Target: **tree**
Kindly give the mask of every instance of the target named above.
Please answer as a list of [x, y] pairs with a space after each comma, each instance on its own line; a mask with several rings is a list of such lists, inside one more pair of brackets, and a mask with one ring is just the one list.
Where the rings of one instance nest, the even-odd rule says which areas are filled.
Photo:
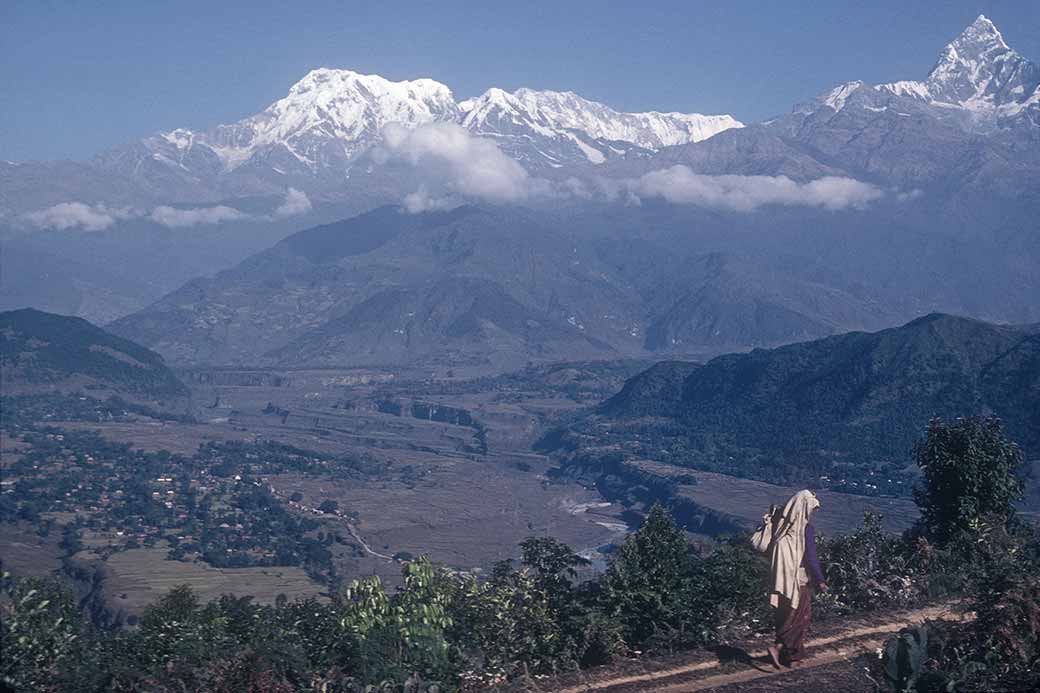
[[338, 502], [333, 500], [325, 500], [319, 505], [318, 510], [324, 513], [335, 513], [338, 509]]
[[702, 634], [689, 632], [691, 627], [701, 625], [690, 623], [687, 616], [703, 591], [698, 566], [682, 531], [671, 516], [662, 506], [655, 504], [648, 513], [640, 529], [627, 537], [603, 578], [604, 611], [621, 622], [626, 642], [630, 645], [665, 640], [677, 643], [698, 638]]
[[1000, 421], [993, 417], [970, 417], [948, 424], [936, 418], [930, 422], [926, 440], [915, 447], [915, 457], [924, 479], [924, 486], [915, 490], [914, 498], [922, 514], [921, 522], [928, 536], [941, 543], [947, 541], [962, 531], [977, 532], [986, 517], [1005, 524], [1013, 517], [1015, 504], [1023, 495], [1023, 484], [1020, 476], [1025, 462], [1020, 447], [1005, 437]]
[[533, 570], [537, 577], [539, 585], [549, 596], [555, 606], [569, 599], [571, 590], [571, 581], [577, 576], [576, 568], [590, 564], [588, 560], [578, 555], [568, 546], [552, 537], [530, 537], [520, 544], [523, 564]]
[[75, 656], [75, 650], [84, 628], [84, 622], [73, 594], [67, 587], [52, 579], [32, 578], [14, 581], [7, 572], [0, 575], [3, 588], [0, 595], [0, 688], [15, 690], [41, 690], [53, 688], [66, 663]]

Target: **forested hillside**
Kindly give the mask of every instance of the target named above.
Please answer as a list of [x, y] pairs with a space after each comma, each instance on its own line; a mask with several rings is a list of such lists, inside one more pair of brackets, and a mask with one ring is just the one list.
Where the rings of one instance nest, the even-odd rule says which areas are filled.
[[187, 396], [188, 390], [165, 364], [159, 355], [131, 341], [111, 334], [80, 318], [63, 316], [30, 309], [0, 313], [0, 366], [3, 370], [5, 395], [13, 394], [12, 390], [48, 390], [93, 387], [146, 396], [169, 397]]
[[900, 327], [873, 333], [856, 332], [769, 350], [762, 349], [719, 357], [700, 367], [689, 364], [662, 363], [635, 377], [589, 417], [547, 439], [555, 449], [606, 450], [691, 467], [777, 482], [809, 482], [867, 492], [906, 493], [910, 486], [903, 476], [914, 443], [932, 417], [954, 418], [979, 414], [998, 415], [1030, 459], [1040, 454], [1040, 336], [1025, 329], [935, 313]]

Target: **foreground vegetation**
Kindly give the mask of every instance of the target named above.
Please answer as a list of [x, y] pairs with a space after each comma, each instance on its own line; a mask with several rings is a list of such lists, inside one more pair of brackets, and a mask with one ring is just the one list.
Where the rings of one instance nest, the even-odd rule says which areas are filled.
[[[96, 630], [81, 616], [73, 593], [53, 579], [4, 580], [1, 677], [14, 690], [74, 690], [353, 691], [371, 686], [390, 690], [477, 689], [517, 679], [596, 665], [635, 652], [654, 653], [737, 639], [770, 626], [765, 597], [767, 563], [739, 536], [702, 555], [692, 549], [668, 512], [657, 505], [617, 551], [604, 575], [583, 582], [574, 579], [585, 560], [551, 537], [525, 540], [520, 565], [499, 562], [485, 579], [453, 572], [422, 557], [403, 565], [403, 587], [389, 594], [376, 577], [358, 580], [329, 598], [260, 605], [248, 597], [227, 596], [204, 605], [188, 588], [177, 588], [147, 609], [137, 629]], [[979, 616], [971, 625], [932, 624], [928, 634], [906, 633], [892, 643], [878, 673], [899, 690], [1024, 690], [1040, 681], [1036, 668], [1040, 651], [1040, 540], [1036, 528], [1015, 520], [1013, 503], [1021, 493], [1022, 456], [993, 420], [969, 419], [950, 425], [935, 422], [916, 454], [926, 484], [916, 496], [924, 517], [921, 525], [902, 537], [884, 535], [877, 516], [867, 516], [858, 533], [820, 542], [831, 592], [818, 602], [823, 613], [858, 613], [907, 607], [938, 599], [956, 599]]]

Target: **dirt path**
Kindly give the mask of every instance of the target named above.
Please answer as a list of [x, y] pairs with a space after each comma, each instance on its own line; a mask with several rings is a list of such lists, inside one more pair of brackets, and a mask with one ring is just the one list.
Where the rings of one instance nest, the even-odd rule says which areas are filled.
[[321, 516], [327, 519], [339, 519], [344, 525], [349, 533], [367, 554], [390, 562], [396, 561], [393, 557], [376, 551], [362, 538], [354, 525], [349, 518], [339, 512], [327, 513], [321, 512], [317, 508], [290, 500], [288, 496], [277, 489], [262, 477], [260, 483], [267, 483], [269, 491], [275, 496], [291, 507], [301, 512]]
[[372, 556], [386, 560], [390, 562], [394, 561], [393, 557], [376, 551], [361, 537], [352, 523], [348, 520], [344, 519], [344, 523], [352, 537], [358, 542], [365, 552]]
[[585, 693], [595, 691], [630, 691], [643, 690], [658, 693], [677, 693], [689, 691], [703, 691], [765, 678], [800, 672], [854, 658], [864, 653], [873, 651], [882, 646], [888, 636], [907, 626], [939, 618], [959, 618], [949, 606], [936, 606], [903, 613], [897, 618], [881, 623], [852, 628], [830, 636], [813, 639], [806, 644], [809, 656], [795, 668], [778, 670], [768, 663], [768, 654], [764, 649], [750, 654], [750, 662], [746, 662], [747, 669], [733, 672], [709, 673], [724, 666], [719, 659], [698, 662], [644, 674], [616, 677], [559, 690], [558, 693]]

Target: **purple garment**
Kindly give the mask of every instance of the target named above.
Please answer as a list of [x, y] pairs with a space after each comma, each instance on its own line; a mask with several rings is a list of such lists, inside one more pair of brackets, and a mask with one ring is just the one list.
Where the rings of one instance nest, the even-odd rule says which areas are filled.
[[817, 585], [825, 582], [825, 580], [817, 556], [815, 540], [815, 530], [811, 523], [806, 525], [805, 532], [805, 552], [803, 558], [802, 565], [806, 570], [812, 582]]

